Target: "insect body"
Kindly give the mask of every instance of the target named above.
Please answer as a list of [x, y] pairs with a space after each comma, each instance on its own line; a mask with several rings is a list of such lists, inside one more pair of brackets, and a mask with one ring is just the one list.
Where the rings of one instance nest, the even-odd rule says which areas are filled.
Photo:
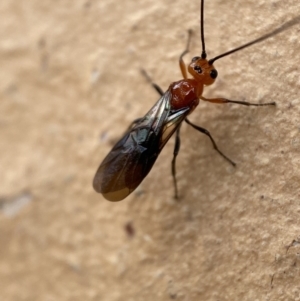
[[[185, 79], [172, 83], [167, 91], [163, 93], [158, 101], [142, 119], [136, 120], [121, 139], [113, 148], [101, 164], [94, 178], [94, 186], [95, 190], [103, 194], [105, 198], [111, 201], [118, 201], [123, 199], [131, 193], [142, 181], [150, 171], [160, 152], [168, 140], [179, 127], [182, 122], [195, 108], [199, 103], [199, 99], [202, 94], [204, 85], [208, 85], [212, 84], [217, 76], [217, 72], [212, 65], [205, 59], [198, 57], [194, 57], [188, 69], [195, 79], [188, 79], [185, 72]], [[177, 195], [177, 186], [175, 180], [176, 190]]]
[[[135, 190], [147, 175], [151, 169], [161, 151], [171, 136], [176, 132], [176, 137], [175, 146], [172, 163], [172, 172], [175, 189], [175, 197], [178, 197], [176, 177], [176, 159], [180, 146], [180, 142], [179, 133], [182, 122], [185, 121], [194, 128], [208, 136], [213, 144], [214, 149], [230, 163], [234, 166], [236, 164], [223, 154], [218, 148], [210, 133], [205, 129], [190, 122], [187, 117], [196, 107], [199, 103], [199, 100], [207, 101], [213, 103], [232, 103], [250, 106], [254, 106], [275, 105], [275, 102], [265, 103], [262, 104], [231, 100], [224, 98], [214, 98], [210, 99], [206, 98], [202, 95], [204, 86], [213, 84], [218, 74], [213, 64], [216, 60], [249, 46], [260, 42], [282, 31], [284, 28], [280, 28], [255, 40], [208, 60], [206, 58], [204, 35], [203, 13], [204, 9], [204, 0], [201, 0], [201, 30], [202, 52], [201, 57], [194, 57], [187, 69], [184, 63], [183, 56], [188, 53], [191, 35], [190, 30], [186, 49], [180, 56], [179, 63], [183, 79], [173, 83], [169, 86], [168, 90], [164, 93], [161, 88], [152, 81], [144, 71], [144, 74], [161, 97], [145, 116], [133, 122], [121, 139], [115, 145], [105, 158], [99, 167], [94, 178], [93, 185], [95, 190], [100, 193], [109, 201], [119, 201], [127, 197], [131, 192]], [[187, 71], [192, 76], [191, 80], [187, 75]]]
[[195, 87], [190, 84], [190, 80], [174, 83], [172, 88], [170, 87], [168, 91], [162, 95], [162, 96], [150, 111], [130, 128], [128, 130], [123, 137], [113, 148], [101, 164], [94, 178], [94, 186], [95, 190], [102, 193], [105, 198], [111, 201], [117, 201], [121, 200], [130, 194], [142, 181], [150, 171], [160, 152], [166, 143], [173, 134], [184, 119], [198, 104], [198, 98], [195, 92]]

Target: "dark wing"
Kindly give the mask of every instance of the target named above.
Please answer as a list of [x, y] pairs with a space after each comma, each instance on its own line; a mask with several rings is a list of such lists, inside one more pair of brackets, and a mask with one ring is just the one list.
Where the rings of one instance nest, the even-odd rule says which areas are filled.
[[146, 115], [130, 128], [120, 140], [116, 144], [105, 158], [99, 167], [94, 178], [93, 184], [94, 188], [97, 192], [102, 193], [105, 198], [110, 201], [120, 201], [129, 195], [140, 184], [150, 171], [160, 152], [166, 143], [189, 112], [189, 108], [184, 108], [175, 112], [170, 110], [170, 92], [167, 91], [150, 110]]

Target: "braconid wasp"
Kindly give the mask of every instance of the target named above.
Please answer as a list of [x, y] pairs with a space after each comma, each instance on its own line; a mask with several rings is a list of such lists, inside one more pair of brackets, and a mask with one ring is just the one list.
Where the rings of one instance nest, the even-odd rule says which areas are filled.
[[[205, 47], [204, 30], [204, 0], [201, 0], [200, 19], [200, 30], [201, 36], [202, 52], [200, 56], [195, 56], [187, 67], [182, 59], [189, 51], [190, 43], [192, 32], [188, 31], [188, 39], [186, 48], [179, 58], [179, 64], [183, 78], [179, 81], [173, 82], [165, 92], [155, 83], [151, 79], [144, 70], [142, 71], [144, 75], [158, 93], [161, 96], [154, 106], [148, 111], [144, 117], [134, 120], [125, 133], [108, 154], [100, 165], [94, 178], [93, 185], [94, 189], [105, 197], [108, 201], [121, 201], [136, 189], [150, 171], [161, 151], [173, 134], [175, 133], [175, 145], [172, 162], [172, 173], [175, 191], [175, 198], [178, 198], [178, 193], [176, 175], [176, 160], [180, 147], [180, 128], [183, 121], [198, 131], [208, 136], [215, 150], [226, 160], [235, 167], [235, 163], [220, 151], [217, 145], [208, 130], [192, 123], [187, 117], [198, 105], [200, 100], [221, 104], [230, 103], [248, 106], [274, 106], [276, 102], [260, 103], [253, 103], [242, 101], [231, 100], [224, 98], [206, 98], [202, 95], [204, 86], [212, 85], [219, 74], [213, 65], [216, 61], [235, 52], [261, 42], [283, 31], [289, 27], [295, 24], [294, 20], [289, 22], [269, 33], [259, 38], [217, 56], [208, 60]], [[188, 78], [188, 73], [192, 77]]]

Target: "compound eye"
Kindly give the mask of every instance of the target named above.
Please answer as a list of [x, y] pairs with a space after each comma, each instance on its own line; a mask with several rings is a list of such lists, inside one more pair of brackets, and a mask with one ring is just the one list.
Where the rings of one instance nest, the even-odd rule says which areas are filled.
[[195, 66], [194, 69], [198, 74], [201, 74], [202, 72], [202, 68], [199, 66]]
[[200, 58], [201, 57], [197, 56], [193, 58], [192, 57], [192, 62], [194, 62], [200, 59]]
[[218, 74], [217, 70], [213, 69], [210, 71], [210, 76], [212, 79], [216, 79], [218, 75]]

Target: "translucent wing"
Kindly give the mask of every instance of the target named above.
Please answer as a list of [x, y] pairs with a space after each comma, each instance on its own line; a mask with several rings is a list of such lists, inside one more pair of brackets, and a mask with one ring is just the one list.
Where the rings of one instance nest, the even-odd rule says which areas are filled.
[[166, 143], [189, 112], [190, 108], [185, 108], [175, 111], [170, 110], [170, 93], [168, 90], [150, 110], [145, 116], [132, 126], [116, 144], [105, 158], [99, 167], [94, 178], [93, 184], [94, 188], [97, 192], [102, 193], [105, 198], [110, 201], [119, 201], [123, 199], [136, 189], [150, 171], [160, 152]]

